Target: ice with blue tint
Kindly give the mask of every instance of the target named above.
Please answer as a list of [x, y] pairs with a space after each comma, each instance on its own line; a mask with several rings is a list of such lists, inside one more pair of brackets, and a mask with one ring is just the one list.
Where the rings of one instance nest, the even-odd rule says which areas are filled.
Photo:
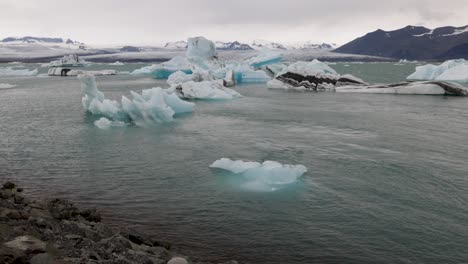
[[249, 65], [255, 68], [260, 68], [264, 66], [281, 62], [282, 58], [283, 58], [283, 54], [279, 52], [270, 50], [263, 50], [260, 54], [245, 61], [249, 64]]
[[134, 70], [131, 74], [136, 75], [148, 75], [156, 79], [166, 79], [172, 74], [177, 71], [181, 71], [187, 74], [192, 74], [192, 65], [186, 57], [181, 56], [177, 56], [172, 59], [166, 62], [160, 64], [156, 64], [148, 66], [138, 69]]
[[259, 191], [276, 191], [296, 182], [307, 172], [307, 168], [302, 165], [292, 165], [284, 164], [274, 161], [266, 161], [262, 163], [237, 160], [233, 160], [226, 158], [221, 158], [209, 166], [212, 168], [216, 168], [226, 170], [241, 177], [242, 177], [242, 187], [250, 190]]
[[416, 67], [415, 72], [407, 77], [408, 80], [426, 80], [449, 81], [464, 82], [468, 82], [468, 61], [461, 59], [455, 60], [449, 60], [439, 65], [428, 64], [426, 65]]
[[[82, 90], [84, 95], [82, 99], [82, 103], [85, 110], [91, 114], [107, 118], [110, 121], [119, 121], [127, 123], [132, 123], [139, 126], [145, 126], [158, 123], [169, 122], [173, 120], [175, 114], [188, 112], [192, 112], [194, 107], [193, 103], [181, 100], [174, 92], [168, 89], [155, 88], [143, 90], [141, 94], [131, 91], [132, 99], [122, 96], [121, 103], [113, 100], [106, 99], [103, 93], [97, 89], [94, 75], [81, 75], [78, 77], [81, 82]], [[100, 123], [102, 127], [106, 127], [108, 122], [103, 119]]]

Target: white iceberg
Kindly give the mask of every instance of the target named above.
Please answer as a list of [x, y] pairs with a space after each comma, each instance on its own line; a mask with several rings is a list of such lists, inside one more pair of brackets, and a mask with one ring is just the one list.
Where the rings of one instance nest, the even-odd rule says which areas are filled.
[[89, 63], [83, 59], [78, 56], [79, 55], [67, 55], [60, 59], [55, 61], [51, 61], [50, 63], [42, 64], [41, 67], [82, 67], [86, 64]]
[[455, 60], [449, 60], [439, 65], [428, 64], [426, 65], [416, 67], [416, 71], [412, 74], [407, 77], [408, 80], [426, 80], [449, 81], [464, 82], [468, 82], [468, 61], [461, 59]]
[[171, 86], [180, 84], [191, 81], [201, 81], [201, 77], [197, 74], [196, 73], [188, 74], [182, 71], [178, 71], [176, 72], [175, 72], [168, 77], [167, 83]]
[[179, 97], [189, 99], [200, 99], [223, 100], [227, 100], [242, 97], [239, 93], [229, 88], [224, 87], [221, 80], [219, 81], [208, 81], [196, 82], [192, 81], [180, 84], [175, 88], [179, 96]]
[[[121, 103], [111, 100], [105, 99], [104, 94], [98, 90], [96, 84], [94, 75], [87, 75], [81, 75], [78, 77], [81, 82], [82, 90], [84, 95], [82, 99], [83, 108], [88, 112], [94, 115], [105, 117], [111, 121], [131, 122], [139, 126], [145, 126], [149, 124], [168, 122], [172, 121], [175, 114], [189, 112], [193, 111], [194, 103], [183, 101], [174, 93], [167, 89], [155, 88], [143, 90], [141, 94], [131, 91], [132, 99], [122, 96]], [[106, 121], [103, 120], [101, 125], [106, 126]]]
[[247, 162], [240, 160], [235, 161], [225, 158], [221, 158], [209, 166], [213, 168], [223, 169], [242, 176], [246, 182], [242, 184], [244, 187], [255, 190], [266, 191], [275, 191], [295, 182], [307, 172], [307, 168], [302, 165], [293, 165], [283, 164], [273, 161], [266, 161], [262, 163], [256, 162]]
[[48, 70], [48, 75], [51, 76], [77, 76], [85, 74], [93, 75], [97, 76], [116, 75], [118, 71], [114, 70], [103, 70], [91, 71], [74, 69], [58, 67], [53, 67]]
[[38, 70], [36, 69], [33, 70], [16, 68], [17, 67], [1, 67], [0, 70], [0, 76], [34, 76], [38, 74]]
[[112, 121], [104, 117], [103, 117], [98, 120], [95, 121], [94, 124], [97, 127], [104, 130], [110, 129], [112, 127], [125, 127], [126, 125], [127, 124], [121, 121]]
[[258, 83], [265, 83], [269, 81], [271, 79], [265, 71], [252, 69], [249, 65], [245, 64], [241, 64], [236, 66], [232, 68], [234, 73], [235, 82], [239, 84]]
[[0, 89], [7, 89], [16, 87], [16, 85], [14, 85], [6, 83], [0, 83]]
[[278, 74], [282, 74], [288, 72], [289, 72], [302, 75], [303, 76], [315, 75], [319, 73], [324, 74], [330, 75], [334, 76], [339, 77], [336, 71], [327, 65], [327, 64], [320, 61], [316, 59], [313, 59], [315, 60], [309, 62], [301, 61], [296, 62], [290, 65], [281, 72]]
[[187, 53], [187, 57], [191, 58], [198, 57], [203, 59], [207, 59], [214, 58], [216, 55], [216, 48], [215, 43], [203, 37], [195, 37], [193, 38], [189, 38], [187, 44], [188, 44]]

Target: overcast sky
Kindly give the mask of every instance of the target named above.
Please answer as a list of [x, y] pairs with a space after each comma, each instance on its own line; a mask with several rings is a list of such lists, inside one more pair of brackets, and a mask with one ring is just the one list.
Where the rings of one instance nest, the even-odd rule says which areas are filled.
[[370, 31], [378, 29], [391, 30], [408, 25], [422, 25], [430, 28], [447, 25], [460, 26], [468, 24], [468, 0], [393, 0], [389, 1], [367, 0], [236, 0], [91, 0], [0, 0], [0, 37], [31, 35], [36, 36], [61, 37], [70, 38], [90, 44], [159, 44], [201, 35], [213, 40], [238, 40], [244, 42], [249, 42], [255, 39], [263, 39], [287, 43], [302, 41], [332, 42], [343, 44]]

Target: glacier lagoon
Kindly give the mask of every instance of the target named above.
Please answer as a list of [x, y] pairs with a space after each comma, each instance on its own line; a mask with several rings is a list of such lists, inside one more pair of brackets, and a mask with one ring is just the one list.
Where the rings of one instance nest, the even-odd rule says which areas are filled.
[[[464, 97], [291, 92], [266, 89], [265, 85], [242, 85], [234, 88], [245, 97], [232, 101], [196, 102], [195, 112], [179, 116], [174, 122], [144, 128], [132, 126], [101, 130], [94, 126], [97, 117], [86, 114], [82, 109], [80, 83], [76, 78], [42, 77], [47, 70], [38, 64], [26, 64], [25, 68], [39, 70], [39, 77], [0, 77], [0, 82], [16, 86], [0, 90], [0, 177], [10, 177], [37, 195], [50, 194], [65, 197], [87, 206], [96, 206], [103, 211], [106, 219], [116, 225], [129, 225], [157, 234], [170, 241], [185, 254], [208, 260], [236, 259], [241, 263], [457, 263], [467, 259], [468, 186], [466, 156], [467, 152], [468, 106]], [[209, 165], [222, 157], [255, 161], [273, 160], [286, 164], [303, 164], [308, 170], [297, 182], [275, 191], [252, 191], [242, 178], [228, 172], [211, 169]], [[337, 63], [330, 66], [340, 73], [349, 73], [370, 82], [400, 82], [412, 73], [416, 64], [370, 63]], [[145, 77], [121, 74], [114, 76], [97, 77], [99, 88], [109, 99], [118, 100], [124, 95], [157, 86], [166, 87], [165, 82]], [[129, 73], [148, 64], [101, 65], [95, 64], [85, 68], [91, 70], [113, 69]]]

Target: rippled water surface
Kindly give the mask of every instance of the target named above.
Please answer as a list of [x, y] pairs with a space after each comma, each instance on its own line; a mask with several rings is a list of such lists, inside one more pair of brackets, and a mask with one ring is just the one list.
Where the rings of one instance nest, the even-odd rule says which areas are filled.
[[[468, 99], [459, 97], [285, 92], [269, 90], [264, 86], [242, 86], [235, 89], [246, 97], [234, 101], [216, 102], [198, 102], [194, 113], [178, 117], [174, 123], [147, 128], [131, 127], [122, 129], [100, 130], [92, 124], [96, 118], [82, 112], [80, 84], [75, 78], [28, 77], [24, 78], [0, 78], [0, 83], [16, 84], [17, 88], [0, 90], [0, 177], [17, 180], [35, 195], [52, 194], [72, 199], [80, 204], [101, 208], [109, 222], [137, 227], [171, 241], [186, 254], [208, 260], [236, 259], [243, 263], [463, 263], [468, 261]], [[273, 192], [258, 192], [243, 188], [242, 180], [224, 172], [207, 167], [221, 157], [258, 161], [273, 160], [288, 164], [304, 164], [309, 170], [299, 182]], [[342, 73], [348, 72], [372, 82], [402, 81], [414, 68], [414, 64], [399, 66], [391, 64], [342, 64], [330, 65]], [[130, 92], [165, 84], [148, 78], [119, 75], [98, 78], [98, 84], [107, 97], [117, 99]], [[119, 70], [130, 70], [143, 65], [128, 65]]]

